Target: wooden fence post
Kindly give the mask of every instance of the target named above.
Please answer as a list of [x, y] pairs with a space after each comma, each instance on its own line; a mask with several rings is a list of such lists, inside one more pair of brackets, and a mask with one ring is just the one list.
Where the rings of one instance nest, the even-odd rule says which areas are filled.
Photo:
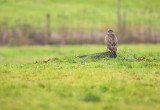
[[121, 6], [120, 2], [122, 1], [118, 0], [117, 1], [117, 23], [118, 33], [121, 34]]
[[122, 34], [125, 38], [126, 36], [126, 14], [127, 16], [126, 12], [123, 12], [123, 23]]
[[49, 39], [51, 34], [51, 30], [50, 17], [51, 17], [49, 13], [46, 15], [46, 21], [47, 19], [46, 24], [46, 35], [45, 42], [46, 44], [49, 43]]

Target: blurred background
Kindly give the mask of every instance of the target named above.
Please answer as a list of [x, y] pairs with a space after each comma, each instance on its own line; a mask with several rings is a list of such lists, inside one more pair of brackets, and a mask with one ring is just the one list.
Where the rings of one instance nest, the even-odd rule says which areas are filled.
[[135, 1], [127, 0], [0, 0], [0, 45], [3, 46], [31, 45], [41, 45], [56, 44], [60, 45], [71, 44], [104, 44], [104, 36], [106, 35], [108, 28], [115, 30], [119, 40], [119, 43], [160, 43], [160, 0], [133, 0]]

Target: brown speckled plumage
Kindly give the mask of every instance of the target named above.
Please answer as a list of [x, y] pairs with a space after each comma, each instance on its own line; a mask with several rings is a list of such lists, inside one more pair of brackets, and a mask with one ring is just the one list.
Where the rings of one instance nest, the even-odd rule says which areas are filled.
[[111, 52], [113, 57], [116, 58], [117, 56], [117, 52], [118, 40], [113, 31], [114, 30], [109, 29], [107, 35], [105, 36], [105, 40], [104, 41], [107, 47], [110, 51]]

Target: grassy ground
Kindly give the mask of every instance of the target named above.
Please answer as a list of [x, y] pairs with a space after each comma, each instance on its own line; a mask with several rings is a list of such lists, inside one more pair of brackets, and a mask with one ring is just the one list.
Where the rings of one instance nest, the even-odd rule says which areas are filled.
[[[119, 46], [118, 53], [118, 57], [114, 59], [108, 57], [104, 58], [98, 58], [90, 57], [82, 59], [75, 58], [75, 56], [79, 55], [105, 51], [105, 47], [100, 45], [79, 45], [75, 46], [68, 46], [60, 47], [62, 46], [28, 47], [0, 47], [0, 110], [32, 110], [37, 109], [44, 110], [42, 109], [57, 110], [104, 110], [108, 109], [119, 110], [159, 110], [160, 108], [160, 50], [159, 52], [160, 45], [123, 45]], [[42, 62], [42, 60], [46, 60], [49, 58], [53, 59], [47, 63]]]
[[[21, 23], [27, 23], [32, 25], [33, 26], [41, 28], [45, 26], [46, 22], [46, 17], [44, 16], [48, 13], [52, 14], [51, 15], [51, 20], [52, 28], [56, 30], [62, 28], [68, 27], [70, 29], [83, 29], [87, 30], [94, 29], [103, 29], [109, 26], [114, 26], [117, 24], [116, 9], [116, 0], [62, 0], [0, 0], [0, 22], [6, 22], [8, 23], [10, 27], [15, 27]], [[127, 12], [127, 18], [130, 22], [128, 24], [137, 25], [137, 24], [142, 23], [141, 25], [149, 24], [148, 23], [148, 18], [150, 15], [151, 19], [151, 23], [154, 25], [159, 26], [159, 13], [160, 9], [159, 7], [160, 3], [159, 0], [153, 0], [155, 1], [147, 0], [133, 0], [135, 1], [127, 0], [121, 0], [122, 8], [122, 12]], [[152, 12], [148, 13], [149, 10], [152, 10]]]

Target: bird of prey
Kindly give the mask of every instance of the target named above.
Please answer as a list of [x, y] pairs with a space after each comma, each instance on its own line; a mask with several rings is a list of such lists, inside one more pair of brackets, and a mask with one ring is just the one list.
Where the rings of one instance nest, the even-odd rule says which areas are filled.
[[117, 50], [118, 40], [113, 31], [114, 30], [108, 29], [107, 35], [105, 36], [105, 40], [104, 41], [107, 47], [110, 51], [112, 55], [113, 58], [116, 58], [117, 56]]

